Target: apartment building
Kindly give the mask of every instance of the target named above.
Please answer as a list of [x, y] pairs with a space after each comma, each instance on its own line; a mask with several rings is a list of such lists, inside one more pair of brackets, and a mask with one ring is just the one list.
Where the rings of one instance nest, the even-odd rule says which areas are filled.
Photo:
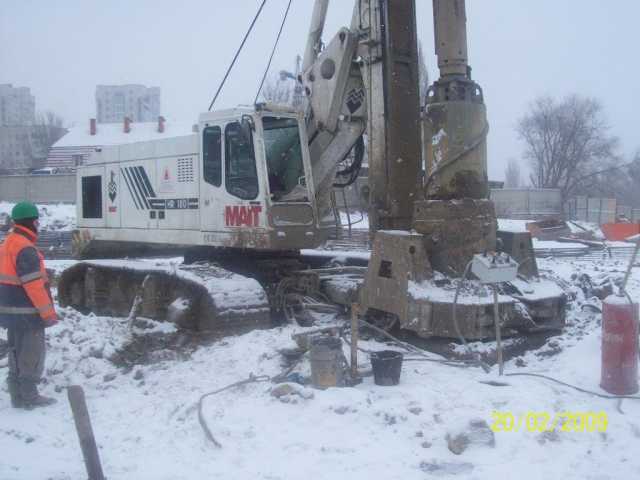
[[154, 121], [161, 115], [160, 110], [160, 87], [147, 87], [143, 85], [132, 84], [130, 85], [98, 85], [96, 88], [96, 117], [98, 123], [115, 123], [122, 122], [126, 116], [133, 122], [150, 122]]
[[35, 98], [31, 93], [29, 87], [13, 87], [12, 84], [0, 84], [0, 126], [21, 126], [35, 124]]

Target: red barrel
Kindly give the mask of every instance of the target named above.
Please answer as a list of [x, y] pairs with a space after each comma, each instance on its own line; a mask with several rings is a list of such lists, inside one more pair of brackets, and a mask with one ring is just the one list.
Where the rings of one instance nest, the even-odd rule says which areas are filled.
[[603, 301], [602, 346], [602, 352], [601, 387], [608, 392], [618, 395], [628, 395], [638, 392], [638, 304], [629, 302], [626, 296], [611, 295]]

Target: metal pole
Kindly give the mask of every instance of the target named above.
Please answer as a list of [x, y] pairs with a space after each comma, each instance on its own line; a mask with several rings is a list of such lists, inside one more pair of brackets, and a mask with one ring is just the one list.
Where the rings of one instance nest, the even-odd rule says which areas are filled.
[[496, 285], [493, 286], [494, 308], [494, 319], [496, 336], [497, 346], [497, 359], [499, 366], [499, 375], [502, 376], [504, 370], [503, 359], [503, 355], [501, 341], [501, 332], [499, 312], [498, 294], [498, 290]]
[[76, 428], [80, 443], [89, 480], [105, 480], [102, 469], [95, 439], [93, 432], [84, 394], [83, 390], [81, 386], [70, 386], [68, 389], [68, 398], [72, 411]]
[[358, 361], [357, 354], [358, 332], [358, 327], [359, 305], [353, 302], [351, 310], [352, 315], [351, 316], [351, 375], [352, 379], [358, 378]]
[[348, 225], [348, 232], [349, 238], [352, 238], [352, 223], [351, 221], [349, 208], [348, 204], [345, 189], [347, 188], [343, 188], [341, 189], [342, 191], [343, 201], [347, 217]]
[[621, 292], [626, 292], [626, 287], [629, 278], [639, 250], [640, 250], [640, 237], [638, 237], [633, 253], [628, 265], [622, 284], [621, 288]]
[[309, 32], [302, 65], [302, 72], [307, 71], [314, 63], [320, 52], [321, 40], [323, 31], [325, 24], [329, 2], [329, 0], [316, 0], [314, 5]]

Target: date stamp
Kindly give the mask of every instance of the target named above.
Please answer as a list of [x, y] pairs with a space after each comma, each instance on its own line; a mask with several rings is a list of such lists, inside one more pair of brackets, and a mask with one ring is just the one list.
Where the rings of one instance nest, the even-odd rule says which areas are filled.
[[534, 433], [539, 432], [579, 432], [581, 433], [606, 432], [608, 425], [608, 417], [606, 412], [559, 412], [555, 413], [545, 412], [529, 412], [517, 415], [510, 412], [493, 411], [492, 414], [492, 420], [491, 429], [495, 432], [513, 432], [526, 431]]

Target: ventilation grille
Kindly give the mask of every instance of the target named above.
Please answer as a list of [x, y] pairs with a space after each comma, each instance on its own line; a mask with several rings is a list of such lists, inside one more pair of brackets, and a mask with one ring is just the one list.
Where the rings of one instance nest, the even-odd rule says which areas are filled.
[[194, 177], [193, 158], [189, 157], [190, 158], [179, 158], [177, 162], [178, 170], [178, 177], [177, 175], [178, 182], [185, 183], [189, 183], [194, 181]]

